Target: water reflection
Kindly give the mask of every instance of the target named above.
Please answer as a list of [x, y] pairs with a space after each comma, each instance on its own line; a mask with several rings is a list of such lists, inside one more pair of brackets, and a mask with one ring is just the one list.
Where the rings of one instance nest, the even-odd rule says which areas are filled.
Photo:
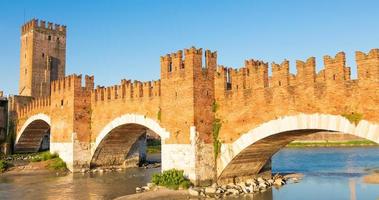
[[[242, 199], [266, 200], [319, 199], [379, 199], [379, 184], [367, 184], [362, 181], [362, 177], [368, 173], [379, 169], [379, 148], [313, 148], [311, 149], [285, 149], [276, 154], [272, 160], [273, 172], [288, 173], [300, 172], [304, 174], [304, 178], [301, 182], [294, 184], [289, 184], [279, 189], [274, 188], [263, 193], [252, 196], [246, 196]], [[4, 174], [0, 175], [0, 199], [51, 199], [55, 200], [64, 199], [112, 199], [121, 196], [134, 193], [135, 187], [144, 185], [149, 182], [152, 174], [161, 170], [157, 168], [155, 169], [133, 169], [123, 172], [117, 172], [101, 174], [72, 174], [62, 177], [57, 177], [53, 175], [44, 173], [26, 174]], [[187, 199], [186, 196], [181, 199]], [[155, 158], [159, 158], [158, 154]]]

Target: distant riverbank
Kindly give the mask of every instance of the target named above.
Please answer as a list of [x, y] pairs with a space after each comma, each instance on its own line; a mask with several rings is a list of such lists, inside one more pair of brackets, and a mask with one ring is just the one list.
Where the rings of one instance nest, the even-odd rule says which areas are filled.
[[362, 147], [379, 146], [378, 144], [371, 141], [365, 140], [355, 140], [351, 141], [295, 141], [290, 143], [285, 147], [292, 148], [300, 148], [319, 147]]
[[[308, 141], [304, 140], [300, 140], [298, 141], [294, 141], [288, 144], [286, 147], [291, 148], [300, 148], [321, 147], [375, 147], [379, 146], [379, 144], [376, 143], [368, 140], [360, 140], [340, 141], [335, 141], [319, 140], [321, 141], [314, 140], [310, 140]], [[160, 143], [156, 142], [154, 143], [148, 143], [147, 149], [147, 153], [160, 153], [161, 151], [161, 147]]]

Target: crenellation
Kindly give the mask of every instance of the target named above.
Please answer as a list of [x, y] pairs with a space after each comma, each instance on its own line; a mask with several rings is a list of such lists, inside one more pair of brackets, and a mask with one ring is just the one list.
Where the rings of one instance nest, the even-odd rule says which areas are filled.
[[290, 83], [289, 63], [289, 61], [288, 60], [284, 60], [280, 65], [273, 62], [271, 66], [272, 68], [272, 75], [270, 83], [270, 87], [275, 87], [288, 86]]
[[160, 65], [161, 73], [161, 78], [169, 78], [170, 73], [171, 75], [172, 69], [172, 65], [171, 58], [169, 54], [168, 54], [164, 56], [161, 56], [160, 63], [161, 67]]
[[147, 81], [149, 82], [145, 82], [141, 83], [143, 84], [142, 88], [143, 87], [142, 91], [143, 95], [144, 98], [148, 98], [152, 97], [152, 85], [151, 81]]
[[356, 58], [357, 68], [358, 79], [361, 85], [364, 84], [368, 84], [376, 82], [378, 82], [377, 77], [379, 77], [379, 49], [371, 49], [368, 54], [362, 53], [364, 52], [357, 51], [355, 55]]
[[51, 22], [47, 22], [44, 20], [33, 19], [29, 21], [22, 25], [21, 30], [22, 34], [24, 34], [34, 29], [38, 29], [44, 31], [55, 31], [58, 33], [62, 34], [66, 34], [66, 26], [58, 24], [55, 24]]
[[268, 87], [268, 82], [269, 84], [268, 77], [268, 63], [263, 61], [250, 59], [252, 60], [245, 60], [245, 66], [248, 70], [248, 74], [249, 76], [248, 80], [249, 88], [256, 89], [258, 89]]
[[325, 79], [327, 85], [332, 85], [336, 83], [338, 84], [342, 83], [346, 80], [350, 80], [345, 78], [350, 78], [350, 72], [349, 68], [346, 67], [346, 62], [345, 53], [343, 52], [338, 52], [334, 58], [333, 58], [329, 56], [328, 55], [323, 57], [325, 69], [324, 67]]
[[142, 82], [134, 80], [136, 81], [133, 82], [133, 86], [132, 89], [133, 87], [134, 98], [138, 98], [143, 97], [143, 93]]
[[91, 76], [85, 75], [85, 88], [88, 90], [93, 90], [94, 88], [94, 76]]
[[188, 49], [184, 49], [185, 55], [185, 56], [196, 55], [201, 55], [202, 57], [202, 48], [197, 49], [196, 47], [192, 46], [192, 47]]
[[182, 51], [180, 50], [175, 53], [171, 53], [170, 55], [171, 61], [171, 72], [169, 69], [169, 73], [170, 72], [177, 74], [177, 72], [182, 71], [182, 73], [184, 69], [184, 65]]
[[[75, 89], [76, 90], [81, 90], [82, 88], [81, 81], [82, 83], [82, 75], [79, 75], [73, 74], [57, 80], [52, 82], [51, 87], [51, 93], [60, 92], [67, 90]], [[86, 88], [85, 86], [84, 88]]]
[[315, 57], [310, 57], [304, 62], [305, 61], [296, 60], [296, 64], [297, 74], [296, 74], [294, 82], [296, 82], [296, 84], [300, 84], [308, 86], [315, 83], [316, 79], [316, 61]]
[[22, 118], [30, 113], [34, 113], [41, 110], [46, 109], [48, 109], [51, 105], [50, 97], [38, 97], [40, 98], [33, 99], [29, 102], [26, 104], [22, 106], [17, 106], [16, 110], [17, 112], [17, 116], [19, 119]]

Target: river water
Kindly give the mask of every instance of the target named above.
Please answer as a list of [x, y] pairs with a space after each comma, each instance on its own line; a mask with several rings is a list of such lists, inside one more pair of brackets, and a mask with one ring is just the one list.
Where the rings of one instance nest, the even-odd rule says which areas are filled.
[[[373, 172], [379, 172], [379, 147], [373, 147], [371, 148], [302, 148], [296, 149], [286, 148], [275, 154], [272, 160], [272, 169], [274, 173], [304, 173], [304, 178], [298, 183], [292, 184], [288, 184], [279, 189], [273, 189], [257, 196], [253, 199], [266, 200], [270, 200], [317, 199], [350, 200], [363, 199], [379, 199], [379, 184], [371, 184], [363, 182], [363, 176]], [[134, 193], [135, 187], [144, 185], [149, 181], [152, 174], [161, 171], [157, 168], [155, 169], [131, 169], [124, 172], [116, 172], [100, 174], [71, 174], [66, 176], [60, 177], [45, 173], [25, 174], [4, 174], [0, 175], [0, 199], [112, 199], [121, 196]], [[154, 160], [160, 155], [152, 155]]]

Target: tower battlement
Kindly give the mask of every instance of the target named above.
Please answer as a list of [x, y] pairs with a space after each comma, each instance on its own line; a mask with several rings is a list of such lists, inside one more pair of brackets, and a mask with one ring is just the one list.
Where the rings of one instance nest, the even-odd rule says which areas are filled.
[[53, 31], [62, 34], [66, 35], [66, 26], [64, 25], [55, 24], [51, 22], [47, 22], [43, 20], [33, 19], [24, 24], [23, 26], [22, 24], [21, 31], [23, 35], [31, 30], [38, 30]]

